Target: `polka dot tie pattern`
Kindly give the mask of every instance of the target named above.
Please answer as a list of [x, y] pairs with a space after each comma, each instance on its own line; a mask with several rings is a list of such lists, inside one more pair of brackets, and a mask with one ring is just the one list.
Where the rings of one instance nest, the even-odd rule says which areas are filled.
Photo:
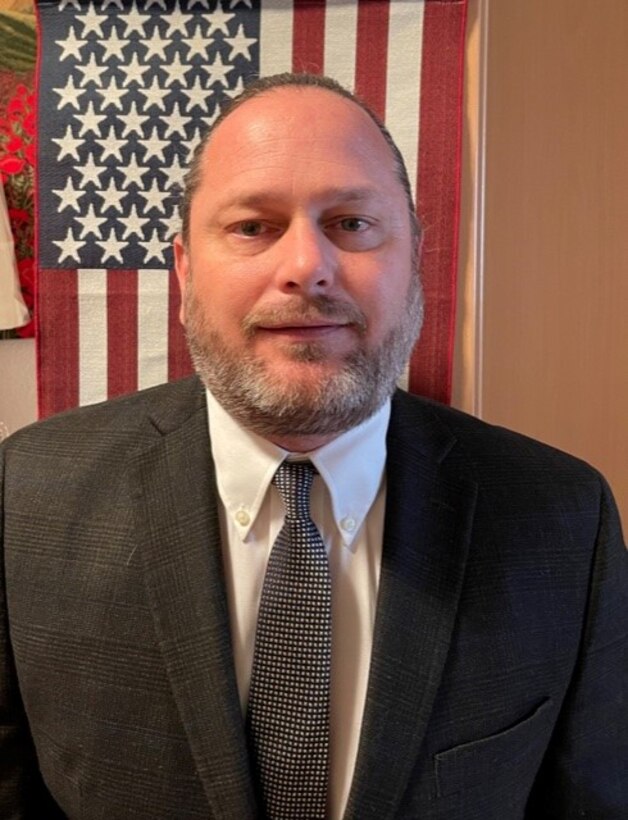
[[309, 501], [315, 469], [310, 462], [283, 462], [273, 480], [284, 502], [286, 513], [284, 524], [272, 549], [264, 581], [258, 618], [247, 720], [254, 766], [267, 817], [273, 820], [313, 820], [325, 817], [329, 762], [329, 710], [331, 667], [331, 577], [324, 543], [310, 516]]

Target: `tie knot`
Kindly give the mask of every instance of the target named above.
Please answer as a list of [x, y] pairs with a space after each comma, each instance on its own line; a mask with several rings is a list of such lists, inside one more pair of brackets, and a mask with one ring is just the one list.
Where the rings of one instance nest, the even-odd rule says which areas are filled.
[[310, 461], [300, 461], [296, 462], [284, 461], [279, 467], [273, 478], [273, 482], [281, 495], [286, 511], [286, 517], [294, 519], [308, 519], [310, 515], [310, 492], [316, 469]]

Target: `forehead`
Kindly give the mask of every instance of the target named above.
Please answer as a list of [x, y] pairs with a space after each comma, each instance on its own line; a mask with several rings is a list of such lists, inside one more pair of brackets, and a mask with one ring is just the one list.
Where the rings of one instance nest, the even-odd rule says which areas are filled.
[[370, 186], [384, 193], [388, 190], [402, 189], [392, 151], [379, 129], [368, 114], [354, 102], [326, 89], [307, 87], [282, 87], [269, 90], [241, 104], [214, 131], [205, 149], [201, 163], [201, 188], [219, 193], [226, 187], [254, 184], [257, 178], [260, 184], [281, 183], [297, 186], [312, 185], [326, 177], [329, 184]]

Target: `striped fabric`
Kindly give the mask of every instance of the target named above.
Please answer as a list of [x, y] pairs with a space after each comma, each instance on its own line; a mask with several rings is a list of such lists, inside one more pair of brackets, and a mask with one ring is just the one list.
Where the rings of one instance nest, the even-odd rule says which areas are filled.
[[409, 389], [448, 402], [452, 363], [458, 211], [462, 65], [466, 0], [147, 0], [39, 0], [40, 27], [38, 202], [38, 349], [40, 413], [42, 417], [79, 404], [88, 404], [185, 375], [191, 370], [178, 320], [178, 294], [172, 269], [171, 238], [177, 228], [176, 205], [184, 166], [204, 124], [214, 119], [223, 103], [252, 78], [294, 69], [328, 74], [361, 95], [387, 124], [404, 155], [418, 198], [418, 211], [424, 225], [423, 274], [427, 304], [424, 330], [409, 367]]

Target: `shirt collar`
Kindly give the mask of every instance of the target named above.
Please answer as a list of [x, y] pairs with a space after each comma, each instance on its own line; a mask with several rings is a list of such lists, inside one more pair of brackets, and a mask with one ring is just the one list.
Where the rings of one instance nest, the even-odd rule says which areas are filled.
[[[351, 547], [376, 497], [383, 477], [386, 455], [386, 435], [390, 414], [389, 400], [376, 413], [359, 425], [342, 434], [324, 446], [307, 454], [327, 487], [330, 496], [334, 521], [345, 546]], [[277, 468], [290, 453], [240, 425], [206, 390], [212, 454], [216, 466], [217, 488], [227, 514], [234, 523], [243, 541], [247, 538], [258, 514]]]

